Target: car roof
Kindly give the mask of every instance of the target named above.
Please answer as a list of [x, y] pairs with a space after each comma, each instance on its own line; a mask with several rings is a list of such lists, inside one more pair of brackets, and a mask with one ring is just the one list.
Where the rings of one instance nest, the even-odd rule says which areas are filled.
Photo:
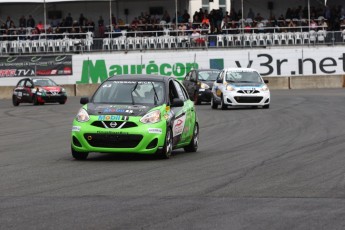
[[175, 79], [174, 77], [168, 76], [159, 75], [141, 74], [131, 74], [129, 75], [119, 75], [113, 76], [107, 79], [107, 81], [111, 81], [115, 80], [126, 81], [133, 80], [135, 81], [140, 80], [157, 81], [167, 81], [170, 79]]
[[232, 67], [230, 68], [224, 68], [225, 71], [230, 71], [239, 72], [243, 71], [248, 72], [258, 72], [257, 70], [250, 68], [236, 68]]
[[220, 71], [218, 72], [222, 71], [218, 69], [199, 69], [195, 70], [200, 72], [201, 71]]

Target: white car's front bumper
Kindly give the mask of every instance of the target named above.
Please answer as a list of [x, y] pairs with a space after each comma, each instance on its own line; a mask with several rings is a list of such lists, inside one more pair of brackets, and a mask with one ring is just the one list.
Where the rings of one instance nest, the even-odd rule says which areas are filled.
[[245, 106], [262, 106], [270, 104], [270, 92], [268, 91], [258, 91], [257, 89], [255, 93], [252, 92], [248, 93], [244, 90], [240, 91], [227, 91], [223, 93], [223, 97], [224, 103], [225, 105], [238, 106], [242, 105]]

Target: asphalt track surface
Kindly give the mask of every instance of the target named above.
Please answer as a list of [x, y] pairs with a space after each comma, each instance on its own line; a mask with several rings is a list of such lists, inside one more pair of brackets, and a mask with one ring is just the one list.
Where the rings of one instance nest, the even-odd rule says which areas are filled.
[[226, 229], [345, 229], [345, 90], [341, 89], [283, 90], [272, 91], [271, 109], [244, 109], [212, 110], [208, 104], [197, 106], [201, 130], [199, 151], [194, 154], [176, 150], [170, 160], [158, 160], [152, 157], [115, 155], [109, 154], [91, 154], [87, 161], [75, 161], [70, 154], [70, 141], [71, 123], [80, 106], [78, 98], [69, 98], [66, 105], [50, 104], [42, 106], [22, 105], [13, 108], [10, 100], [0, 100], [1, 131], [0, 137], [0, 229]]

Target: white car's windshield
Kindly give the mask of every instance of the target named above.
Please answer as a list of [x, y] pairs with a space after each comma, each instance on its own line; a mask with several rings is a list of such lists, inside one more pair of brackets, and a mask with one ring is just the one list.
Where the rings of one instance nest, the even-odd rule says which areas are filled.
[[260, 76], [257, 72], [247, 71], [230, 71], [226, 73], [226, 81], [230, 83], [261, 83], [263, 82], [261, 77]]
[[102, 84], [95, 94], [93, 98], [94, 103], [120, 104], [149, 104], [158, 105], [164, 102], [164, 82], [148, 81], [107, 81]]

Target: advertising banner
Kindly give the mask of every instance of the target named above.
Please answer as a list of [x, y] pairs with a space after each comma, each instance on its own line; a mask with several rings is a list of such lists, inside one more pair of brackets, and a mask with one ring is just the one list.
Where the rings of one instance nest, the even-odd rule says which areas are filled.
[[0, 57], [0, 78], [17, 77], [47, 76], [57, 76], [72, 75], [72, 55], [64, 55], [56, 56], [50, 55], [48, 56], [44, 55], [39, 56], [20, 56]]

